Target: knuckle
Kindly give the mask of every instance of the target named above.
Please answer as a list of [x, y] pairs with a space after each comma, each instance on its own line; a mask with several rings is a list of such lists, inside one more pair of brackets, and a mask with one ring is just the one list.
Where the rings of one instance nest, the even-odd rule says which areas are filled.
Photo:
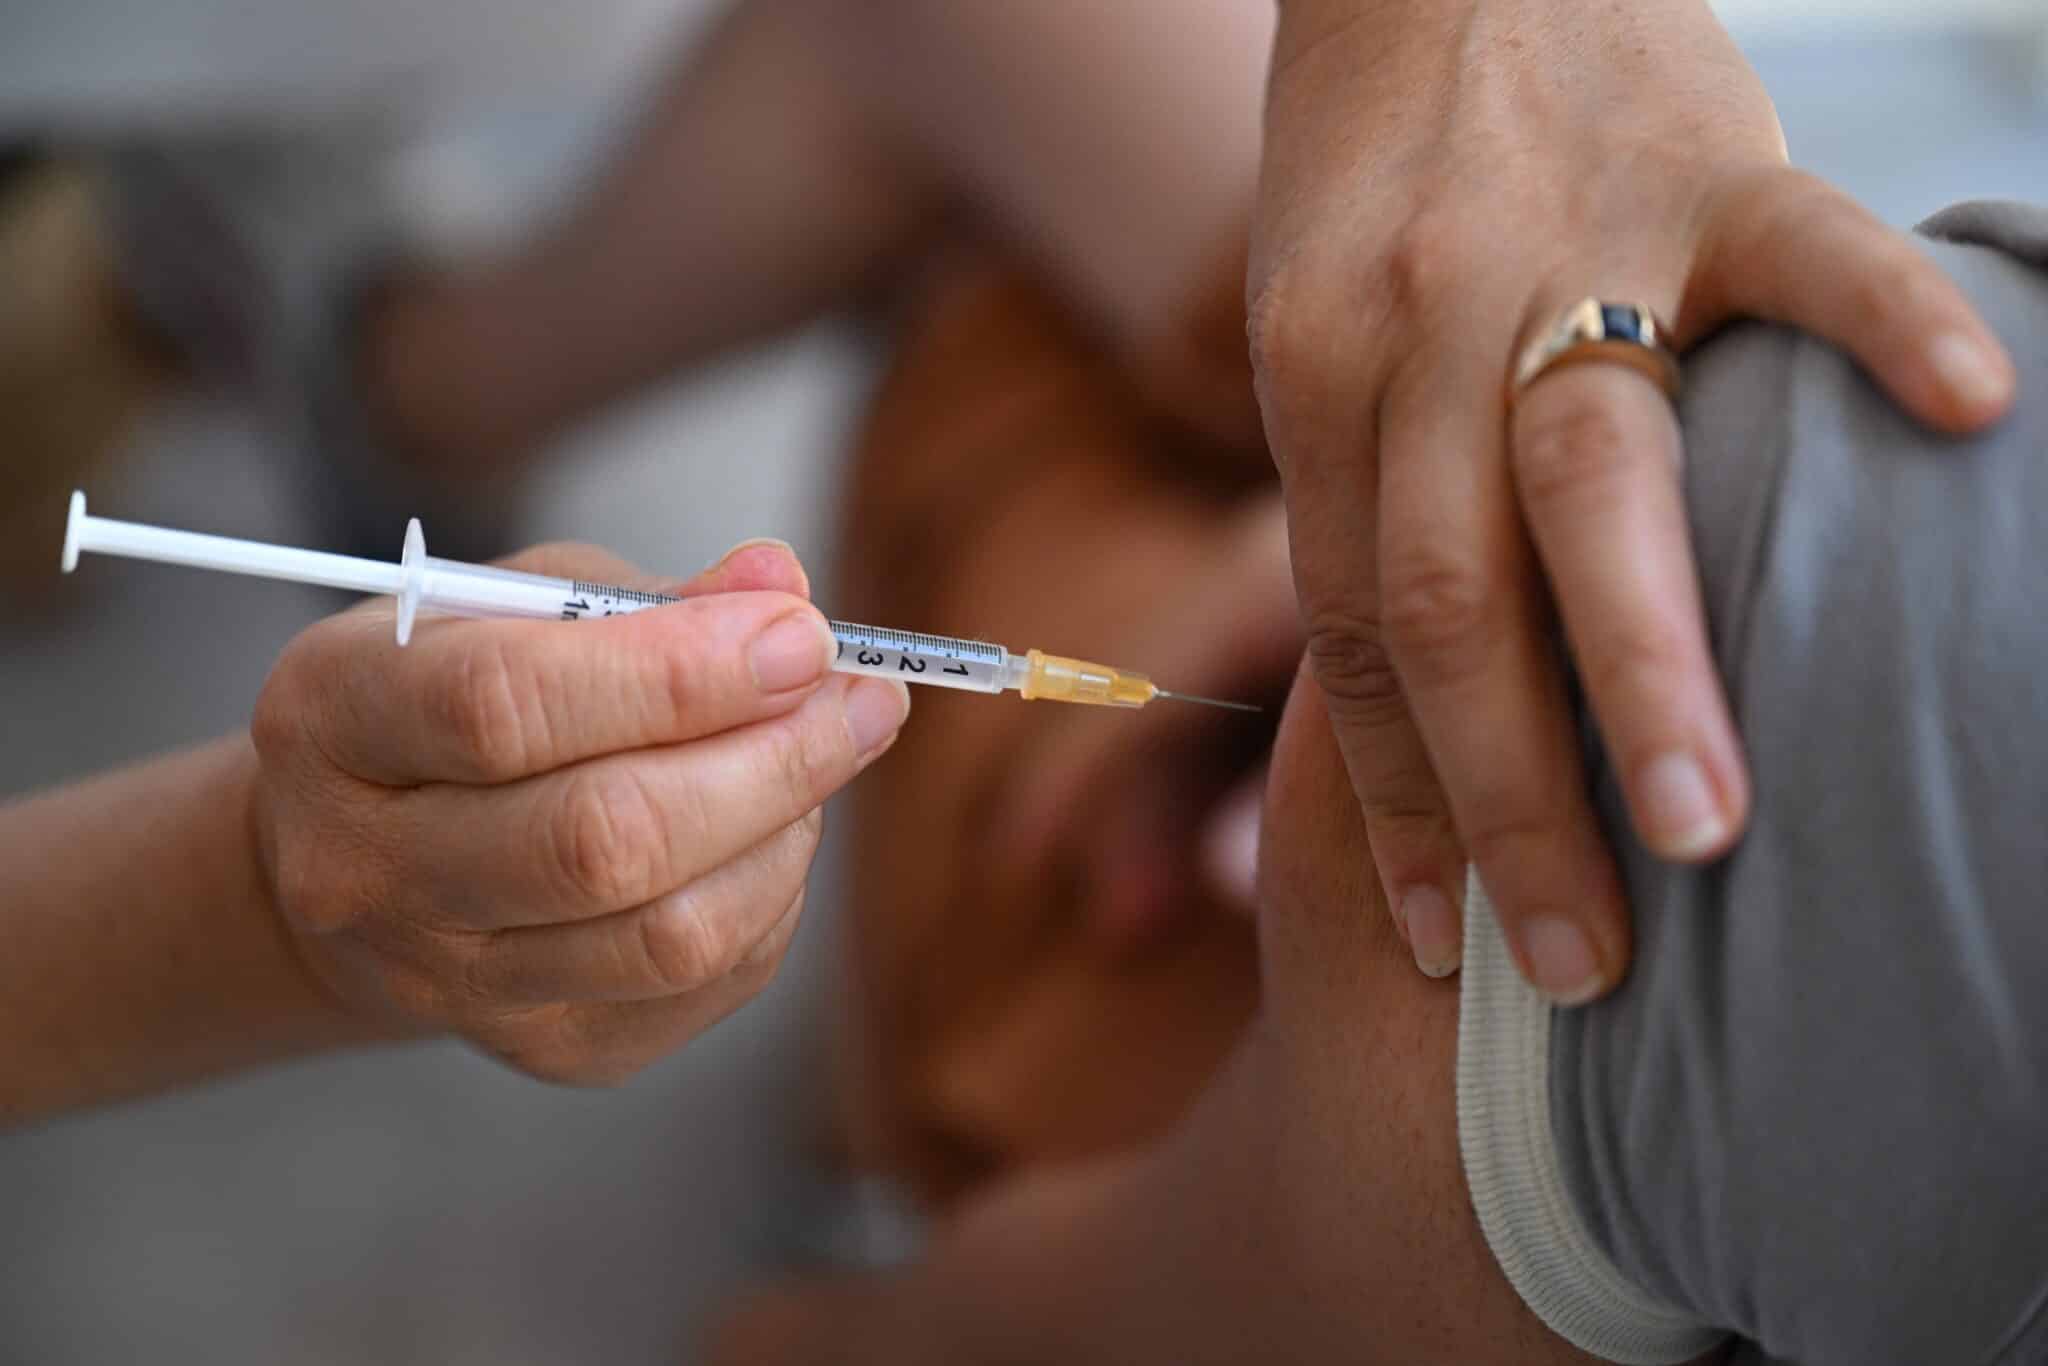
[[1886, 272], [1882, 278], [1861, 273], [1847, 286], [1846, 305], [1852, 326], [1859, 332], [1868, 333], [1884, 329], [1901, 309], [1900, 278], [1896, 271]]
[[800, 875], [805, 875], [820, 846], [824, 824], [824, 806], [818, 805], [809, 809], [778, 834], [775, 852], [779, 864]]
[[306, 713], [303, 701], [289, 682], [285, 666], [280, 665], [263, 688], [252, 711], [249, 729], [251, 740], [260, 759], [266, 764], [289, 765], [305, 740]]
[[1581, 653], [1576, 665], [1592, 698], [1600, 705], [1620, 705], [1631, 715], [1638, 708], [1678, 697], [1678, 681], [1688, 652], [1671, 633], [1648, 629], [1619, 634]]
[[1829, 221], [1845, 207], [1831, 186], [1806, 171], [1774, 167], [1769, 171], [1737, 176], [1728, 182], [1727, 217], [1741, 234], [1739, 245], [1758, 250], [1765, 250], [1774, 242], [1792, 239]]
[[470, 1014], [472, 1008], [466, 992], [460, 988], [451, 988], [449, 979], [421, 966], [384, 960], [379, 967], [379, 987], [393, 1008], [410, 1019], [443, 1024], [457, 1024]]
[[1516, 475], [1523, 497], [1530, 505], [1550, 505], [1603, 488], [1629, 468], [1630, 434], [1611, 404], [1584, 399], [1556, 408], [1542, 407], [1521, 422], [1516, 448]]
[[1475, 252], [1468, 229], [1457, 213], [1438, 207], [1424, 207], [1412, 213], [1388, 241], [1381, 262], [1385, 292], [1400, 315], [1412, 318], [1424, 316], [1442, 307], [1442, 301], [1469, 288]]
[[1293, 443], [1285, 434], [1310, 431], [1332, 410], [1343, 407], [1355, 380], [1345, 359], [1354, 348], [1358, 310], [1347, 309], [1341, 285], [1350, 267], [1329, 268], [1309, 257], [1295, 254], [1270, 272], [1249, 300], [1246, 327], [1249, 358], [1259, 402], [1268, 424], [1277, 424], [1273, 443], [1276, 462], [1288, 460]]
[[799, 887], [780, 918], [764, 940], [750, 951], [745, 961], [746, 982], [750, 995], [767, 987], [777, 976], [792, 944], [803, 913], [808, 884]]
[[1257, 289], [1248, 303], [1246, 330], [1250, 357], [1255, 375], [1290, 374], [1301, 364], [1315, 364], [1314, 334], [1320, 329], [1312, 326], [1297, 302], [1300, 292], [1289, 287], [1291, 268], [1284, 266], [1273, 272]]
[[637, 917], [637, 945], [647, 977], [672, 995], [697, 990], [729, 973], [739, 953], [731, 924], [696, 897], [683, 891], [651, 906]]
[[367, 917], [377, 898], [367, 883], [368, 857], [336, 857], [331, 836], [308, 832], [279, 833], [268, 852], [269, 870], [279, 910], [289, 923], [312, 935], [333, 935], [354, 928]]
[[1377, 785], [1363, 794], [1361, 802], [1363, 817], [1375, 849], [1375, 862], [1385, 863], [1377, 849], [1383, 843], [1391, 847], [1441, 842], [1449, 832], [1450, 823], [1432, 774], [1414, 774], [1411, 782]]
[[1306, 651], [1317, 681], [1330, 706], [1346, 719], [1370, 723], [1392, 719], [1404, 711], [1401, 687], [1378, 622], [1352, 613], [1323, 611], [1313, 614], [1307, 625]]
[[491, 1052], [510, 1067], [536, 1080], [565, 1087], [590, 1088], [616, 1084], [632, 1071], [595, 1053], [581, 1049], [559, 1037], [558, 1029], [535, 1031], [517, 1031], [488, 1046]]
[[589, 1024], [575, 1006], [554, 1005], [480, 1021], [469, 1033], [474, 1042], [508, 1066], [536, 1080], [567, 1087], [597, 1087], [620, 1083], [638, 1068], [592, 1040]]
[[1546, 849], [1554, 848], [1560, 840], [1562, 827], [1558, 817], [1539, 803], [1526, 803], [1503, 798], [1465, 823], [1464, 842], [1472, 858], [1482, 866], [1502, 866]]
[[489, 932], [462, 932], [437, 936], [433, 982], [443, 1007], [451, 1016], [469, 1017], [505, 1009], [508, 983], [500, 960], [492, 957]]
[[776, 792], [790, 794], [808, 811], [835, 787], [842, 775], [850, 771], [851, 739], [836, 713], [829, 713], [809, 723], [780, 727], [766, 757], [777, 778]]
[[493, 632], [476, 632], [470, 647], [461, 653], [430, 701], [435, 718], [479, 777], [486, 781], [505, 781], [528, 772], [532, 756], [544, 742], [545, 710], [532, 686], [523, 686], [512, 661]]
[[383, 933], [366, 932], [357, 940], [367, 948], [374, 985], [390, 1008], [412, 1020], [453, 1028], [491, 1019], [501, 1012], [487, 977], [486, 935], [431, 930], [414, 921], [399, 927], [386, 926]]
[[660, 671], [653, 685], [657, 692], [655, 703], [661, 717], [660, 727], [663, 732], [672, 732], [686, 719], [703, 708], [708, 681], [703, 661], [713, 653], [691, 648], [673, 648], [655, 652], [656, 668]]
[[1858, 271], [1850, 290], [1852, 324], [1859, 333], [1890, 337], [1900, 334], [1916, 334], [1928, 318], [1953, 312], [1952, 297], [1947, 280], [1929, 260], [1907, 244], [1886, 240], [1871, 251], [1872, 269]]
[[251, 714], [249, 733], [260, 760], [283, 767], [300, 761], [309, 753], [322, 753], [313, 731], [321, 716], [321, 679], [326, 673], [310, 658], [319, 654], [323, 627], [309, 628], [282, 653], [267, 678]]
[[1390, 549], [1382, 568], [1383, 615], [1387, 643], [1403, 666], [1428, 670], [1425, 680], [1443, 671], [1456, 671], [1492, 622], [1489, 595], [1480, 573], [1432, 538], [1414, 538], [1408, 546]]
[[628, 766], [590, 765], [574, 774], [564, 787], [551, 827], [552, 860], [568, 895], [579, 902], [617, 908], [646, 899], [663, 884], [667, 860], [665, 825], [659, 805], [643, 780]]

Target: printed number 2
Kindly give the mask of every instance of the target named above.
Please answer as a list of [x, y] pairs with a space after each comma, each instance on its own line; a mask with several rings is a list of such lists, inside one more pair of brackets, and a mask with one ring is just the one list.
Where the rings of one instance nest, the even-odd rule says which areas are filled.
[[925, 660], [905, 655], [899, 657], [899, 671], [907, 671], [920, 674], [926, 670], [927, 664]]

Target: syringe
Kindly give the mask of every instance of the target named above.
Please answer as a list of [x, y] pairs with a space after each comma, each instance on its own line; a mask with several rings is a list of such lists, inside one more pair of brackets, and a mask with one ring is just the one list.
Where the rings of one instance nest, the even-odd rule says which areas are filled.
[[[407, 645], [420, 609], [467, 617], [577, 620], [622, 615], [681, 601], [678, 597], [589, 582], [526, 573], [427, 556], [419, 519], [408, 523], [400, 561], [392, 563], [90, 516], [81, 490], [72, 495], [61, 568], [71, 573], [83, 551], [304, 583], [395, 597], [397, 643]], [[1031, 649], [1020, 655], [993, 643], [829, 620], [838, 647], [835, 670], [898, 678], [906, 682], [993, 693], [1016, 689], [1023, 698], [1136, 708], [1159, 697], [1248, 711], [1259, 707], [1166, 691], [1138, 673]]]

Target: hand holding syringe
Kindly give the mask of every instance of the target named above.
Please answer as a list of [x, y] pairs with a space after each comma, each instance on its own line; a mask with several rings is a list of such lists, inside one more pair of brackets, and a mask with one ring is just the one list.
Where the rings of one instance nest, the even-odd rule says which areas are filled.
[[[681, 600], [667, 595], [428, 557], [419, 520], [409, 522], [399, 563], [392, 563], [169, 529], [88, 515], [84, 493], [73, 493], [61, 566], [69, 573], [85, 551], [332, 587], [397, 598], [397, 641], [406, 645], [420, 609], [468, 617], [572, 620], [623, 615]], [[1015, 689], [1026, 699], [1136, 708], [1161, 697], [1250, 711], [1250, 705], [1168, 692], [1138, 673], [1031, 649], [1020, 656], [992, 643], [829, 621], [838, 646], [834, 670], [896, 678], [906, 682], [993, 693]]]

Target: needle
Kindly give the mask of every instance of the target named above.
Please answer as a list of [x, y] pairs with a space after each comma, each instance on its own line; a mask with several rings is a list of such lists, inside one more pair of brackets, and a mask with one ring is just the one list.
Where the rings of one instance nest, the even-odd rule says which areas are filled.
[[1160, 689], [1155, 696], [1162, 698], [1185, 701], [1210, 706], [1252, 713], [1262, 712], [1263, 708], [1251, 704], [1215, 699]]

